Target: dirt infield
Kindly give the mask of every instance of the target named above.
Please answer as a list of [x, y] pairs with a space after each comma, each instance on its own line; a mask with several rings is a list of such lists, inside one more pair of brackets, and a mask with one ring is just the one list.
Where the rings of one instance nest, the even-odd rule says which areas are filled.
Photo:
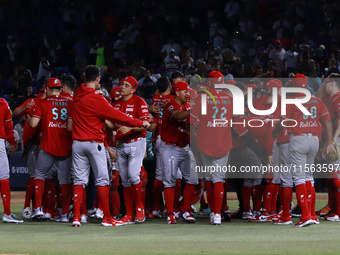
[[[25, 192], [21, 191], [14, 191], [16, 192], [11, 192], [11, 203], [15, 205], [24, 204]], [[326, 193], [317, 193], [317, 195], [316, 199], [319, 200], [327, 200], [328, 198], [328, 194]], [[237, 196], [235, 192], [228, 192], [227, 199], [230, 200], [237, 200]], [[292, 197], [295, 198], [295, 197], [296, 196]]]

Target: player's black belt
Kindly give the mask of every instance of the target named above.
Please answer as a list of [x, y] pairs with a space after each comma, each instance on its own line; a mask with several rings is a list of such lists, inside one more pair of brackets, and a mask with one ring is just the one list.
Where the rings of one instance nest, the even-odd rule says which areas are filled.
[[187, 145], [182, 146], [184, 145], [178, 145], [180, 144], [166, 142], [165, 144], [168, 145], [176, 146], [177, 147], [183, 148]]

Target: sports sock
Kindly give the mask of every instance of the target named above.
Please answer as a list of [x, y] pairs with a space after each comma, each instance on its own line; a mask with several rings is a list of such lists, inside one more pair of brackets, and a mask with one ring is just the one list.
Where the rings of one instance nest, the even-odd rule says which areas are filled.
[[312, 205], [312, 185], [311, 181], [306, 181], [306, 182], [305, 186], [306, 184], [307, 197], [307, 201], [308, 211], [309, 215], [312, 215], [312, 207], [311, 209]]
[[35, 208], [41, 207], [42, 205], [42, 200], [44, 192], [45, 186], [45, 181], [40, 179], [35, 179], [34, 183], [35, 189], [34, 193], [35, 197]]
[[263, 189], [261, 185], [254, 185], [252, 189], [254, 205], [254, 210], [259, 212], [261, 210], [262, 198], [262, 191]]
[[281, 189], [282, 195], [282, 200], [283, 217], [286, 218], [290, 217], [290, 205], [292, 198], [292, 188], [290, 187], [284, 187]]
[[181, 179], [177, 179], [176, 181], [176, 185], [174, 189], [174, 210], [176, 211], [180, 211], [181, 209], [181, 204], [179, 200], [181, 193]]
[[97, 186], [97, 196], [100, 204], [101, 204], [104, 217], [108, 219], [112, 217], [110, 213], [109, 206], [109, 201], [108, 186]]
[[191, 207], [191, 203], [193, 199], [196, 186], [196, 185], [186, 183], [183, 194], [183, 205], [182, 212], [189, 211]]
[[153, 210], [158, 211], [160, 210], [160, 204], [159, 204], [162, 193], [163, 186], [163, 182], [157, 179], [155, 179], [153, 185], [153, 201], [154, 205], [153, 206]]
[[214, 187], [212, 181], [206, 181], [206, 190], [207, 194], [208, 202], [210, 206], [210, 210], [211, 212], [215, 212], [215, 208], [214, 193]]
[[133, 191], [135, 200], [135, 205], [136, 209], [139, 208], [144, 208], [143, 205], [143, 198], [142, 187], [142, 183], [141, 180], [138, 184], [134, 185], [131, 186], [131, 190]]
[[52, 214], [52, 210], [54, 209], [56, 193], [56, 189], [55, 184], [53, 179], [46, 179], [45, 184], [44, 192], [42, 200], [42, 204], [44, 213], [48, 213]]
[[252, 189], [252, 188], [245, 186], [243, 186], [242, 189], [242, 197], [244, 212], [249, 212], [250, 210], [250, 200]]
[[224, 194], [222, 204], [222, 211], [230, 210], [229, 209], [227, 202], [227, 195], [228, 185], [228, 181], [226, 178], [225, 181], [223, 185], [224, 187]]
[[214, 189], [215, 209], [215, 213], [216, 213], [220, 214], [221, 212], [222, 205], [224, 197], [224, 192], [225, 194], [224, 187], [224, 186], [222, 182], [217, 182], [215, 183], [214, 184]]
[[337, 206], [333, 209], [332, 207], [332, 211], [339, 216], [340, 216], [340, 179], [336, 178], [334, 178], [333, 181], [333, 189], [331, 189], [335, 192], [333, 192], [335, 199], [334, 207], [335, 205]]
[[164, 188], [164, 196], [166, 204], [167, 212], [167, 214], [173, 213], [174, 209], [174, 187], [169, 187], [171, 188]]
[[305, 184], [301, 184], [296, 186], [296, 194], [299, 206], [300, 206], [301, 210], [301, 219], [304, 220], [310, 219], [310, 216], [307, 203], [307, 195], [306, 186]]
[[3, 202], [4, 212], [4, 214], [11, 215], [11, 211], [10, 206], [11, 197], [10, 190], [9, 179], [5, 179], [0, 181], [0, 190]]
[[124, 187], [123, 190], [124, 200], [126, 209], [126, 213], [127, 215], [132, 217], [133, 215], [133, 197], [131, 189], [131, 187]]
[[270, 212], [271, 210], [271, 206], [272, 200], [274, 189], [274, 182], [273, 184], [271, 180], [267, 185], [265, 185], [263, 194], [264, 208], [267, 212]]
[[83, 214], [87, 216], [88, 214], [86, 208], [86, 197], [87, 199], [86, 191], [87, 190], [83, 189], [83, 193], [80, 209], [80, 214], [83, 215]]
[[81, 213], [80, 215], [80, 210], [83, 198], [84, 189], [82, 185], [74, 185], [73, 190], [73, 195], [74, 213], [74, 218], [78, 217], [80, 220]]
[[60, 185], [60, 188], [62, 196], [62, 204], [63, 208], [62, 210], [62, 214], [67, 214], [69, 212], [69, 208], [71, 200], [72, 185], [70, 184], [64, 184]]
[[280, 185], [278, 184], [274, 184], [274, 189], [272, 198], [271, 207], [271, 211], [272, 211], [276, 212], [277, 210], [277, 202], [280, 189]]
[[24, 208], [29, 207], [30, 207], [30, 203], [33, 198], [34, 194], [34, 177], [31, 177], [29, 180], [28, 184], [27, 184], [25, 196]]

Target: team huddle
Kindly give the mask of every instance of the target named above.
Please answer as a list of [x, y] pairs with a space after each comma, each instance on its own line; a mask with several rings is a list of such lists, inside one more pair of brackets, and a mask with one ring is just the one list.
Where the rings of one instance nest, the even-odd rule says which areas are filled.
[[[150, 106], [140, 97], [135, 94], [139, 84], [134, 77], [128, 76], [120, 81], [119, 86], [112, 90], [110, 100], [106, 99], [100, 89], [100, 69], [95, 65], [86, 66], [84, 83], [74, 90], [76, 80], [71, 76], [47, 79], [46, 85], [34, 99], [30, 99], [13, 111], [13, 115], [25, 117], [23, 140], [25, 150], [23, 155], [27, 163], [30, 179], [27, 186], [22, 217], [33, 220], [52, 219], [58, 222], [71, 222], [75, 228], [88, 221], [87, 193], [85, 189], [92, 179], [96, 187], [96, 215], [102, 219], [101, 226], [118, 226], [143, 222], [148, 218], [166, 216], [167, 224], [176, 224], [176, 218], [189, 223], [195, 223], [192, 204], [201, 201], [201, 208], [209, 206], [210, 224], [217, 225], [231, 218], [226, 197], [229, 182], [237, 191], [242, 219], [252, 222], [272, 222], [278, 225], [292, 224], [290, 208], [294, 186], [301, 213], [297, 228], [320, 223], [315, 212], [315, 193], [313, 173], [309, 166], [313, 165], [316, 159], [325, 159], [332, 169], [340, 163], [340, 158], [330, 160], [328, 156], [338, 148], [334, 144], [339, 142], [340, 86], [337, 75], [330, 75], [321, 86], [317, 97], [312, 94], [308, 101], [302, 101], [307, 96], [298, 89], [307, 88], [308, 79], [303, 75], [297, 74], [284, 85], [279, 79], [264, 81], [262, 93], [252, 93], [252, 100], [248, 100], [244, 106], [245, 115], [234, 115], [234, 90], [242, 91], [242, 98], [258, 86], [227, 80], [228, 88], [224, 86], [224, 77], [219, 71], [212, 71], [207, 82], [190, 88], [181, 75], [174, 74], [171, 80], [162, 77], [157, 81], [158, 93], [154, 95]], [[0, 158], [3, 163], [0, 167], [0, 190], [4, 206], [3, 222], [22, 223], [10, 210], [9, 168], [5, 147], [5, 139], [10, 145], [10, 153], [15, 151], [12, 116], [6, 101], [1, 99]], [[147, 134], [153, 132], [153, 147], [156, 159], [152, 189], [153, 204], [148, 209], [145, 203], [146, 199], [147, 172], [142, 165], [147, 153]], [[328, 172], [327, 179], [331, 210], [324, 219], [332, 221], [340, 221], [340, 183], [336, 171]], [[230, 165], [239, 169], [243, 166], [256, 166], [260, 169], [266, 166], [286, 166], [289, 171], [264, 172], [258, 171], [239, 176], [221, 171], [197, 171], [197, 166], [213, 167]], [[281, 112], [281, 91], [283, 87], [296, 88], [296, 92], [288, 95], [289, 100], [296, 100], [311, 114], [305, 114], [297, 104], [287, 104], [285, 112]], [[277, 105], [276, 109], [265, 115], [255, 115], [251, 109], [271, 111], [274, 101]], [[121, 198], [125, 206], [125, 214], [120, 217]], [[119, 185], [122, 191], [122, 196], [118, 194]], [[207, 202], [204, 195], [206, 189]]]

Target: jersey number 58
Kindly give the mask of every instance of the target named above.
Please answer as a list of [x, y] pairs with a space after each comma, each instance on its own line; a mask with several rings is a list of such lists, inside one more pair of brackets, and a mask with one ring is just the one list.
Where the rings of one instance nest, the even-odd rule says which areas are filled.
[[65, 108], [60, 109], [60, 115], [58, 111], [59, 109], [55, 107], [55, 108], [52, 109], [52, 114], [54, 115], [53, 120], [57, 120], [59, 118], [64, 121], [67, 120], [67, 109]]

